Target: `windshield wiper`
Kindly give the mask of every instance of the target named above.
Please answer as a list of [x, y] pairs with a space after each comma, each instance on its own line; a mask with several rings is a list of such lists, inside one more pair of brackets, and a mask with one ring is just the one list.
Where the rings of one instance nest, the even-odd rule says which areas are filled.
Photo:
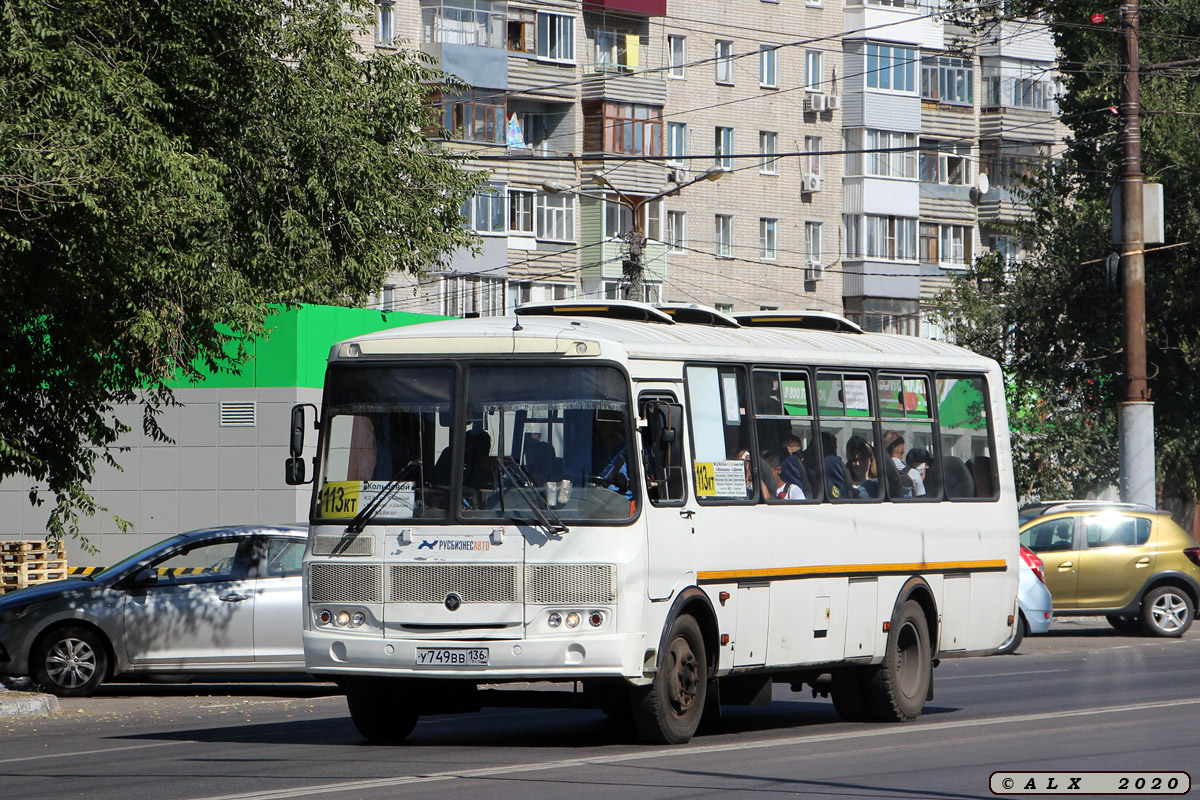
[[[562, 521], [558, 515], [530, 485], [531, 481], [529, 474], [518, 462], [510, 456], [501, 455], [496, 460], [501, 470], [522, 496], [538, 520], [547, 530], [552, 535], [568, 533], [569, 529]], [[503, 496], [503, 485], [500, 489], [501, 499]]]
[[397, 491], [401, 483], [407, 479], [414, 470], [420, 468], [424, 462], [418, 458], [412, 460], [401, 469], [399, 473], [386, 484], [379, 493], [360, 509], [358, 513], [345, 529], [346, 533], [361, 533], [367, 523], [373, 519]]

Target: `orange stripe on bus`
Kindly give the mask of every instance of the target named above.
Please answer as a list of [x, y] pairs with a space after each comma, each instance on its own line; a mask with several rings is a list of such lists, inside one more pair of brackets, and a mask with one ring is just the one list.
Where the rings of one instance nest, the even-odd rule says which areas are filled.
[[1006, 562], [1002, 560], [962, 561], [850, 565], [819, 565], [800, 567], [736, 570], [704, 571], [698, 572], [698, 580], [707, 582], [755, 579], [780, 579], [809, 577], [836, 574], [915, 573], [938, 571], [993, 571], [1006, 569]]

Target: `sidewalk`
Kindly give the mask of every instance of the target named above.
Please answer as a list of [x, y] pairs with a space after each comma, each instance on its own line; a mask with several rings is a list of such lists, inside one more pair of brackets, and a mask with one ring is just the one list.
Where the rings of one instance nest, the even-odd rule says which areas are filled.
[[36, 716], [45, 716], [59, 712], [60, 708], [58, 698], [52, 695], [39, 692], [27, 679], [12, 679], [7, 683], [0, 681], [0, 721], [17, 717]]

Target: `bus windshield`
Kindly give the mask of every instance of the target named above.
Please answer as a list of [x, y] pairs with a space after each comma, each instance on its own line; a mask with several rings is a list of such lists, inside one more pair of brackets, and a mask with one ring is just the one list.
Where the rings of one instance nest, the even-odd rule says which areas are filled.
[[[625, 448], [632, 435], [627, 378], [613, 366], [470, 365], [459, 373], [466, 381], [466, 404], [457, 408], [456, 370], [449, 366], [359, 366], [331, 369], [326, 407], [324, 445], [314, 519], [371, 522], [407, 520], [516, 521], [534, 523], [548, 519], [562, 522], [619, 521], [631, 518], [637, 486], [632, 473], [634, 460]], [[355, 518], [369, 504], [369, 519]]]

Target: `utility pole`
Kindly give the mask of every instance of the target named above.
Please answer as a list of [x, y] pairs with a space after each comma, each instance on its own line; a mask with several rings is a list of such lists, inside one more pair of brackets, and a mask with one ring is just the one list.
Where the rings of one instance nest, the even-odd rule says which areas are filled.
[[1121, 238], [1125, 328], [1125, 395], [1118, 407], [1120, 480], [1119, 485], [1121, 501], [1156, 505], [1156, 471], [1153, 410], [1147, 379], [1143, 207], [1143, 183], [1140, 124], [1140, 63], [1138, 38], [1140, 27], [1139, 0], [1129, 0], [1121, 6], [1122, 60], [1124, 76], [1120, 103], [1122, 155], [1121, 187], [1122, 217]]

